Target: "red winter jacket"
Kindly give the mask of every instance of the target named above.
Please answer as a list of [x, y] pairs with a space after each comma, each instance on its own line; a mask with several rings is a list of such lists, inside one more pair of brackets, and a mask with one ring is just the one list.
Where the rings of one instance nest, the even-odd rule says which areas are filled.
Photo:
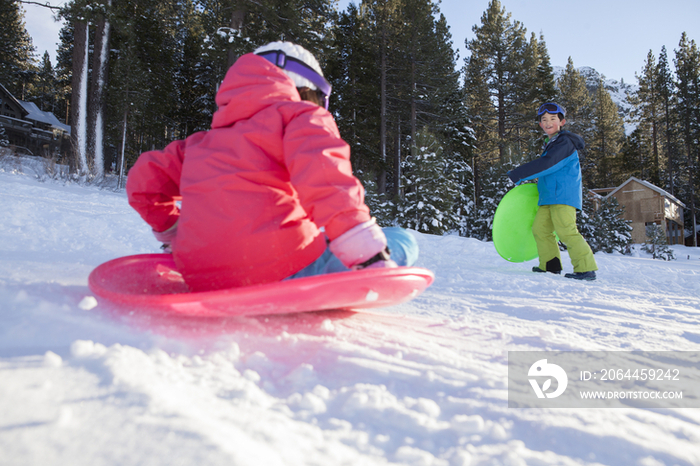
[[[163, 150], [143, 153], [129, 173], [127, 184], [129, 203], [155, 231], [165, 231], [177, 222], [177, 235], [173, 243], [173, 256], [190, 289], [196, 291], [219, 289], [278, 281], [302, 269], [318, 258], [326, 248], [326, 240], [318, 227], [325, 227], [325, 235], [332, 240], [358, 224], [370, 220], [369, 209], [364, 203], [364, 190], [358, 179], [353, 176], [350, 161], [350, 148], [342, 139], [331, 114], [322, 107], [301, 100], [294, 84], [283, 71], [263, 58], [250, 54], [240, 58], [229, 70], [217, 94], [218, 111], [214, 114], [211, 129], [172, 143]], [[176, 205], [178, 195], [182, 198], [180, 211]]]

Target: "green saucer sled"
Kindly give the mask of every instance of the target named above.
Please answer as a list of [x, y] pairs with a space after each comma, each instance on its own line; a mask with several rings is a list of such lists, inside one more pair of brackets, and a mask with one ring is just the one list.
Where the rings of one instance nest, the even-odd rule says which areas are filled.
[[531, 230], [538, 207], [538, 201], [539, 197], [537, 185], [533, 183], [517, 185], [503, 197], [498, 206], [495, 213], [492, 228], [492, 235], [495, 248], [500, 256], [510, 262], [525, 262], [537, 258], [538, 254], [534, 237]]

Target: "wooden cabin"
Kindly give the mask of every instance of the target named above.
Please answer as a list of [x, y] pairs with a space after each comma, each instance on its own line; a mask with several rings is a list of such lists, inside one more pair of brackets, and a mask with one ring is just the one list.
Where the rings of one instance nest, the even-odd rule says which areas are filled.
[[[666, 234], [669, 245], [685, 244], [683, 211], [686, 205], [664, 190], [648, 182], [631, 177], [620, 186], [609, 191], [606, 197], [615, 197], [619, 203], [625, 210], [623, 217], [631, 221], [633, 243], [643, 243], [647, 241], [646, 228], [653, 224], [660, 225]], [[605, 188], [601, 190], [593, 190], [601, 194], [610, 188]]]
[[12, 150], [16, 153], [24, 155], [49, 156], [59, 158], [70, 150], [70, 126], [61, 123], [53, 113], [40, 110], [34, 103], [21, 101], [16, 98], [0, 83], [0, 126], [4, 127], [6, 136]]

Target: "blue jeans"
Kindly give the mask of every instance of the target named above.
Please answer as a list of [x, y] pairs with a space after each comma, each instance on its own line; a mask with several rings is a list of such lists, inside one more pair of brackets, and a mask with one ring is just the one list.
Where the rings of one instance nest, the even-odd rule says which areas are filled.
[[[391, 255], [391, 259], [396, 262], [398, 266], [411, 266], [417, 261], [419, 250], [418, 245], [414, 237], [407, 231], [398, 227], [382, 228], [386, 236], [388, 245]], [[348, 271], [349, 269], [343, 265], [339, 259], [327, 248], [319, 258], [308, 266], [296, 273], [286, 278], [287, 279], [300, 278], [331, 273]]]

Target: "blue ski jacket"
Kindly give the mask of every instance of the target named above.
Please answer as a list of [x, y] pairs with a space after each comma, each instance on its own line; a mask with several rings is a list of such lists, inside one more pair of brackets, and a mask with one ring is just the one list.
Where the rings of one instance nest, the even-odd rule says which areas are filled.
[[562, 130], [545, 143], [542, 154], [538, 159], [522, 165], [508, 172], [509, 178], [517, 185], [524, 181], [538, 178], [539, 205], [563, 204], [572, 206], [579, 210], [582, 210], [582, 177], [578, 152], [586, 146], [581, 137], [571, 132]]

